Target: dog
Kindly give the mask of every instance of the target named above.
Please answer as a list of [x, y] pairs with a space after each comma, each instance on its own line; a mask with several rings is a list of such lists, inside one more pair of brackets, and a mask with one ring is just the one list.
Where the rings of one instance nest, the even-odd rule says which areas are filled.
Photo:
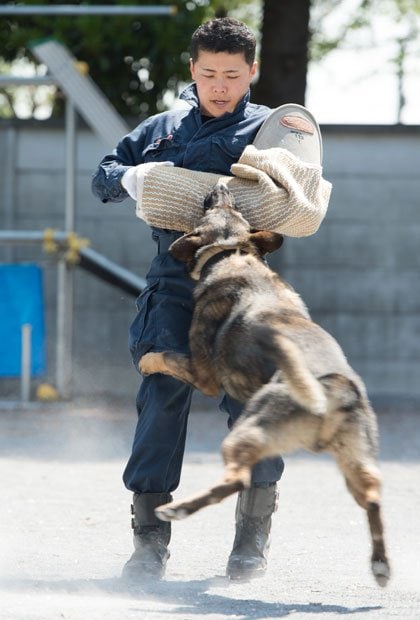
[[293, 288], [267, 265], [264, 256], [280, 247], [283, 241], [282, 235], [266, 231], [254, 231], [236, 208], [233, 196], [225, 185], [218, 184], [204, 201], [204, 215], [195, 229], [176, 240], [169, 249], [173, 256], [188, 265], [191, 277], [197, 281], [194, 293], [195, 307], [189, 335], [190, 355], [169, 352], [148, 352], [139, 360], [141, 374], [164, 373], [192, 385], [207, 395], [214, 396], [222, 390], [244, 404], [244, 411], [222, 444], [225, 472], [222, 480], [207, 490], [195, 496], [158, 507], [155, 514], [162, 520], [181, 519], [250, 485], [252, 467], [262, 459], [303, 449], [313, 452], [329, 452], [334, 458], [354, 499], [367, 513], [372, 544], [371, 569], [378, 584], [385, 587], [390, 577], [390, 567], [385, 548], [381, 510], [381, 479], [376, 457], [378, 441], [377, 419], [369, 402], [363, 381], [350, 366], [342, 350], [334, 338], [311, 319], [303, 301]]

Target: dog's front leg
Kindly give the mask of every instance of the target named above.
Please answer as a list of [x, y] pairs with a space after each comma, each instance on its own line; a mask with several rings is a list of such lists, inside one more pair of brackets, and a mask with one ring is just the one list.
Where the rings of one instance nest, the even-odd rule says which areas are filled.
[[199, 390], [204, 394], [210, 396], [217, 396], [220, 390], [220, 386], [209, 380], [204, 382], [199, 380], [194, 371], [191, 358], [186, 355], [173, 352], [148, 352], [140, 359], [139, 366], [140, 372], [144, 375], [149, 375], [159, 373], [171, 376], [188, 384]]
[[212, 504], [217, 504], [227, 497], [242, 490], [245, 486], [241, 480], [236, 478], [229, 479], [225, 477], [221, 482], [204, 491], [184, 500], [175, 501], [155, 508], [155, 513], [158, 518], [163, 521], [170, 521], [183, 519], [203, 508]]

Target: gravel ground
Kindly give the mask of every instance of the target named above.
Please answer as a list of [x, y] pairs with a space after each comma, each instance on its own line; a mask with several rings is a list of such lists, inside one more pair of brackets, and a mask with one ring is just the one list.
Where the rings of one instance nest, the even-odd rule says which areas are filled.
[[[302, 454], [286, 458], [286, 471], [280, 487], [280, 507], [274, 518], [269, 570], [263, 579], [247, 583], [231, 583], [223, 576], [233, 537], [234, 497], [174, 525], [166, 580], [156, 583], [128, 584], [120, 579], [121, 567], [132, 551], [129, 509], [130, 496], [121, 483], [121, 475], [130, 447], [136, 417], [130, 406], [107, 402], [87, 403], [81, 402], [0, 410], [0, 462], [2, 486], [0, 581], [0, 618], [6, 620], [197, 620], [256, 620], [286, 617], [301, 618], [336, 618], [347, 615], [355, 619], [420, 619], [420, 413], [410, 408], [399, 412], [380, 411], [381, 464], [384, 480], [384, 513], [393, 577], [387, 589], [378, 588], [369, 571], [369, 542], [364, 514], [349, 496], [331, 459]], [[185, 464], [177, 498], [191, 493], [218, 477], [222, 469], [218, 449], [226, 428], [223, 414], [198, 408], [191, 415]]]

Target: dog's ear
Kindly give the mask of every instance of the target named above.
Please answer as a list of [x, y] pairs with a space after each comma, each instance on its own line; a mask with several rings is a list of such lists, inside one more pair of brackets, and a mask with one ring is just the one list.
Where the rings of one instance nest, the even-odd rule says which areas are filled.
[[192, 260], [196, 251], [202, 244], [201, 236], [196, 231], [192, 231], [192, 232], [184, 235], [172, 243], [169, 250], [173, 257], [182, 262], [188, 263]]
[[256, 246], [260, 254], [263, 255], [274, 251], [281, 247], [284, 239], [282, 235], [278, 233], [266, 231], [251, 231], [250, 237], [250, 241]]

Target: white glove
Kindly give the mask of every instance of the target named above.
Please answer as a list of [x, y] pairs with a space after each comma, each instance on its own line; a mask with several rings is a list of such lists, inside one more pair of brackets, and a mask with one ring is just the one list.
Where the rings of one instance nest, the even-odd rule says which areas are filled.
[[[130, 196], [132, 198], [137, 202], [138, 192], [138, 186], [143, 187], [143, 181], [146, 170], [150, 169], [150, 164], [139, 164], [139, 165], [131, 167], [125, 172], [121, 179], [121, 183], [124, 188]], [[153, 162], [152, 166], [162, 165], [165, 166], [174, 166], [173, 162], [169, 161], [162, 162]]]

